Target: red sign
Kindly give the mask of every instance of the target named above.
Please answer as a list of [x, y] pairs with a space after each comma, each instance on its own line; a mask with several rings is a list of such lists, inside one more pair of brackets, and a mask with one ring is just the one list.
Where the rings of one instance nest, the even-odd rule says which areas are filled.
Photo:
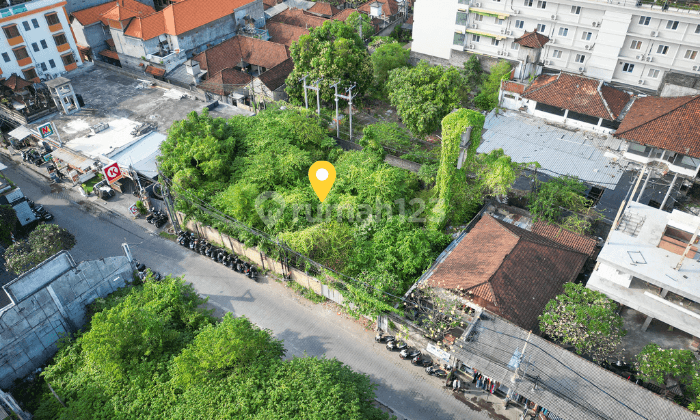
[[103, 172], [105, 177], [109, 184], [111, 184], [116, 181], [122, 177], [121, 171], [117, 162], [114, 162], [104, 168]]

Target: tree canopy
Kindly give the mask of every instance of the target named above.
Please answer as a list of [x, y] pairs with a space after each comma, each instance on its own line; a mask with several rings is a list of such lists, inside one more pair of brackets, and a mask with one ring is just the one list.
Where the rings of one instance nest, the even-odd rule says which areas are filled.
[[243, 419], [298, 418], [321, 419], [337, 418], [360, 419], [389, 419], [387, 415], [372, 405], [376, 385], [372, 385], [367, 375], [357, 373], [337, 360], [307, 357], [282, 360], [285, 353], [283, 342], [274, 338], [270, 331], [260, 329], [244, 317], [233, 317], [229, 312], [219, 321], [211, 316], [211, 312], [199, 308], [204, 302], [184, 280], [168, 276], [160, 282], [147, 281], [141, 285], [119, 291], [106, 299], [98, 299], [92, 309], [97, 311], [86, 328], [73, 339], [65, 339], [53, 361], [41, 374], [67, 405], [63, 408], [45, 387], [33, 417], [38, 420], [73, 419], [209, 419], [232, 418]]
[[[498, 105], [498, 95], [501, 83], [502, 80], [508, 76], [511, 70], [511, 66], [509, 62], [505, 60], [501, 60], [494, 66], [490, 69], [490, 73], [483, 81], [480, 92], [474, 99], [475, 105], [486, 111], [490, 111]], [[471, 67], [475, 64], [470, 64], [469, 68], [473, 73], [475, 69]]]
[[583, 214], [588, 214], [591, 220], [600, 216], [589, 208], [592, 202], [584, 195], [587, 188], [577, 177], [568, 176], [554, 177], [547, 182], [539, 184], [530, 196], [529, 210], [533, 216], [534, 220], [544, 220], [581, 234], [587, 232], [591, 226], [591, 222]]
[[[309, 29], [310, 33], [302, 36], [290, 46], [290, 52], [294, 65], [294, 69], [286, 80], [286, 91], [292, 103], [299, 105], [304, 104], [304, 94], [303, 83], [299, 80], [307, 74], [306, 84], [310, 84], [316, 80], [323, 79], [320, 85], [320, 97], [323, 102], [333, 102], [335, 90], [329, 86], [338, 81], [345, 87], [356, 84], [353, 94], [358, 94], [360, 98], [371, 86], [373, 79], [372, 64], [367, 50], [356, 29], [343, 22], [334, 20], [325, 22], [321, 27]], [[315, 96], [313, 90], [307, 93]]]
[[430, 66], [427, 61], [422, 61], [415, 67], [400, 67], [390, 71], [386, 87], [392, 106], [396, 107], [398, 112], [404, 123], [413, 134], [422, 136], [429, 134], [438, 129], [443, 118], [459, 105], [460, 101], [459, 91], [462, 81], [459, 71], [455, 67]]
[[385, 85], [387, 81], [389, 72], [394, 69], [407, 66], [410, 50], [404, 48], [399, 44], [394, 42], [381, 45], [372, 53], [371, 57], [374, 73], [374, 82], [376, 87], [381, 91], [385, 91]]
[[4, 255], [6, 262], [6, 267], [9, 271], [19, 275], [33, 268], [48, 258], [62, 250], [70, 250], [75, 244], [75, 237], [66, 230], [54, 224], [40, 224], [34, 230], [30, 232], [27, 239], [20, 240], [8, 247]]
[[0, 242], [7, 244], [10, 242], [10, 233], [14, 232], [15, 229], [18, 223], [18, 221], [15, 210], [9, 205], [0, 205]]
[[564, 344], [574, 346], [577, 353], [588, 355], [595, 360], [603, 360], [616, 354], [622, 337], [625, 333], [621, 316], [617, 314], [617, 304], [602, 293], [587, 288], [579, 284], [568, 283], [564, 284], [564, 293], [549, 301], [539, 319], [541, 331]]

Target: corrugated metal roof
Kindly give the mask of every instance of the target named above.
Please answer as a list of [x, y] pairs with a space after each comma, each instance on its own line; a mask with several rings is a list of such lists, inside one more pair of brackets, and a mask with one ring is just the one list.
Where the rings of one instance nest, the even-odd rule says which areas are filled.
[[492, 112], [487, 116], [484, 127], [487, 131], [482, 135], [482, 144], [477, 148], [478, 153], [487, 153], [496, 149], [501, 149], [515, 161], [520, 163], [537, 162], [541, 165], [541, 171], [553, 176], [566, 175], [576, 176], [586, 183], [610, 188], [618, 183], [624, 170], [604, 155], [606, 147], [618, 151], [622, 143], [614, 140], [599, 137], [580, 130], [573, 131], [546, 124], [544, 120], [526, 117], [514, 112], [508, 112], [504, 115], [497, 115]]
[[26, 201], [23, 201], [13, 206], [21, 225], [24, 226], [37, 220], [32, 210], [29, 205]]
[[79, 169], [84, 170], [88, 169], [92, 165], [94, 161], [82, 156], [76, 154], [65, 149], [56, 149], [51, 152], [51, 156], [65, 162], [70, 165]]
[[153, 178], [157, 177], [156, 158], [160, 152], [159, 148], [161, 143], [168, 137], [164, 134], [156, 132], [152, 132], [138, 140], [106, 156], [120, 164], [120, 166], [127, 167], [133, 165], [134, 169], [143, 175]]
[[21, 140], [25, 138], [34, 134], [32, 130], [31, 130], [27, 127], [23, 125], [20, 125], [19, 127], [9, 132], [8, 134], [14, 138], [18, 140]]
[[25, 196], [24, 195], [20, 188], [17, 188], [4, 196], [7, 199], [8, 203], [12, 203], [21, 199]]

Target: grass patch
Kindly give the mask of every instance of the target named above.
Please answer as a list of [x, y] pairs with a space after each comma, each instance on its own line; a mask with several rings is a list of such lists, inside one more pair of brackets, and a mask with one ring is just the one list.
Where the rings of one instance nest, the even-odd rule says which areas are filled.
[[175, 241], [174, 240], [177, 238], [177, 235], [169, 233], [165, 231], [161, 231], [158, 235], [166, 239]]
[[287, 285], [293, 289], [301, 296], [314, 303], [322, 303], [326, 301], [326, 297], [316, 294], [313, 290], [309, 289], [294, 281], [289, 281]]
[[84, 190], [87, 194], [91, 194], [93, 190], [95, 184], [96, 184], [102, 180], [102, 177], [99, 173], [97, 176], [93, 178], [82, 184], [82, 186]]

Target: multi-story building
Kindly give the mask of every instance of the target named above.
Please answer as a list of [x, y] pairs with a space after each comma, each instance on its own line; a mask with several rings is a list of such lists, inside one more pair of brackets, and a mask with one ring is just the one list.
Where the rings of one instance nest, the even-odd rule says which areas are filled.
[[654, 90], [660, 86], [665, 73], [671, 70], [700, 75], [700, 11], [655, 5], [645, 0], [420, 0], [415, 5], [412, 52], [418, 57], [433, 57], [456, 64], [474, 54], [491, 56], [525, 64], [518, 56], [519, 44], [514, 41], [525, 33], [536, 30], [550, 40], [543, 46], [540, 61], [545, 67], [577, 73], [604, 80]]
[[26, 80], [37, 82], [41, 79], [52, 78], [59, 74], [75, 69], [82, 64], [74, 38], [71, 32], [67, 13], [65, 9], [66, 1], [62, 0], [36, 0], [0, 9], [0, 26], [3, 32], [0, 42], [0, 67], [3, 78], [8, 78], [14, 73]]

